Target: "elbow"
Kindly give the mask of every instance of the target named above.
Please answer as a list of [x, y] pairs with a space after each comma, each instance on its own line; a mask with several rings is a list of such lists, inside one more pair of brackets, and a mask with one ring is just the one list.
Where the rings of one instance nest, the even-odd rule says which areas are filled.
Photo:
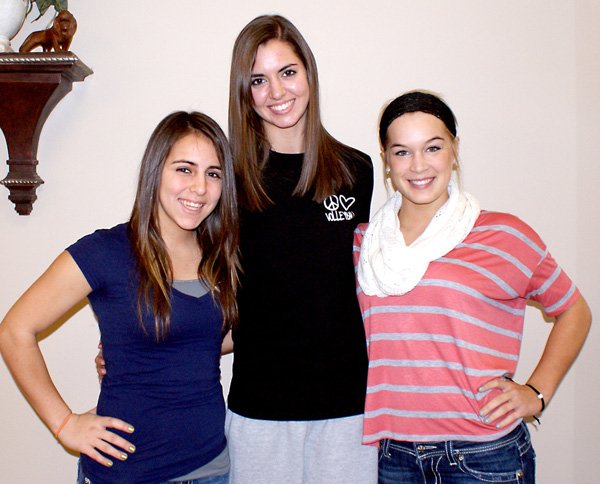
[[585, 340], [591, 327], [592, 317], [591, 309], [584, 298], [581, 294], [576, 302], [566, 313], [570, 313], [567, 319], [574, 323], [574, 327], [577, 328], [577, 332], [581, 335], [582, 340]]
[[585, 300], [583, 300], [584, 304], [584, 314], [583, 318], [586, 329], [586, 333], [589, 332], [591, 326], [592, 320], [592, 314], [591, 309]]
[[17, 325], [9, 323], [9, 319], [7, 315], [0, 324], [0, 354], [5, 358], [8, 353], [13, 350], [19, 347], [19, 340], [18, 335], [15, 331]]
[[0, 324], [0, 354], [4, 354], [5, 349], [8, 345], [7, 340], [8, 339], [7, 328], [3, 320]]

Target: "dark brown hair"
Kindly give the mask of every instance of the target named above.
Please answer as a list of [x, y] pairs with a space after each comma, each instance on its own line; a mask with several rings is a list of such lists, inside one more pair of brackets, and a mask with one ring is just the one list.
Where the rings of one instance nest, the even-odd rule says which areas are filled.
[[345, 162], [354, 150], [334, 139], [323, 127], [320, 117], [318, 73], [315, 59], [307, 43], [295, 26], [286, 18], [276, 15], [264, 15], [256, 18], [245, 26], [236, 39], [233, 50], [230, 79], [229, 112], [229, 136], [233, 154], [238, 182], [240, 205], [251, 210], [259, 210], [271, 203], [262, 185], [261, 173], [269, 154], [269, 144], [264, 131], [261, 118], [254, 111], [251, 90], [251, 75], [258, 47], [274, 39], [288, 43], [302, 62], [306, 70], [310, 94], [306, 116], [305, 149], [302, 171], [294, 194], [303, 195], [314, 188], [314, 200], [320, 202], [345, 185], [352, 186], [354, 179]]
[[379, 127], [379, 136], [381, 145], [385, 147], [388, 128], [393, 121], [404, 114], [414, 112], [422, 112], [433, 115], [442, 121], [453, 138], [457, 136], [456, 119], [452, 111], [444, 101], [438, 96], [430, 92], [415, 90], [403, 94], [391, 101], [385, 108], [381, 116]]
[[236, 292], [238, 281], [239, 256], [238, 251], [238, 221], [237, 200], [233, 162], [227, 138], [216, 122], [203, 113], [178, 111], [171, 114], [162, 120], [151, 135], [141, 163], [136, 196], [129, 224], [129, 231], [140, 279], [138, 290], [138, 312], [140, 319], [146, 310], [153, 314], [156, 340], [164, 340], [168, 334], [170, 323], [170, 298], [172, 278], [172, 269], [165, 245], [160, 233], [158, 215], [158, 196], [164, 162], [174, 144], [189, 133], [195, 133], [205, 137], [213, 144], [221, 165], [222, 181], [222, 190], [219, 202], [214, 210], [196, 229], [198, 244], [202, 252], [202, 258], [198, 268], [198, 277], [206, 283], [212, 295], [221, 307], [225, 329], [231, 326], [237, 318]]

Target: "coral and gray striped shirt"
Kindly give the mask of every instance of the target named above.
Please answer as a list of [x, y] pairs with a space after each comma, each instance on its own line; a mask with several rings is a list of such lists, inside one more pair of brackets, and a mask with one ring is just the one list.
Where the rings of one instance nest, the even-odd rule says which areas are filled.
[[[406, 441], [435, 441], [452, 440], [487, 441], [499, 438], [515, 427], [498, 430], [493, 422], [483, 423], [479, 410], [494, 396], [496, 391], [481, 393], [478, 388], [491, 379], [515, 372], [521, 344], [526, 303], [529, 299], [540, 304], [548, 316], [559, 315], [577, 300], [579, 292], [567, 275], [559, 268], [538, 235], [525, 223], [510, 214], [482, 211], [468, 237], [444, 256], [430, 263], [422, 279], [414, 289], [402, 296], [370, 297], [358, 289], [358, 297], [363, 317], [368, 345], [369, 367], [363, 443], [374, 444], [385, 438]], [[354, 259], [357, 264], [361, 244], [367, 225], [362, 223], [355, 231]]]

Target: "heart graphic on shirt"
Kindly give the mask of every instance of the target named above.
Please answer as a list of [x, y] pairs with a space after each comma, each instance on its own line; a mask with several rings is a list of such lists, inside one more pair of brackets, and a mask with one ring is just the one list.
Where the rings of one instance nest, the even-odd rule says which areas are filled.
[[348, 210], [354, 203], [356, 198], [352, 197], [346, 197], [343, 195], [339, 195], [339, 202], [344, 209], [344, 210]]

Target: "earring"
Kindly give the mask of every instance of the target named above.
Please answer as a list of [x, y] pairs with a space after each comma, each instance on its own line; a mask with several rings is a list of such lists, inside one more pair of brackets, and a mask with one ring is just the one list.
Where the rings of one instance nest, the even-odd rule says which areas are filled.
[[388, 165], [385, 170], [386, 175], [389, 176], [391, 171], [391, 169]]

